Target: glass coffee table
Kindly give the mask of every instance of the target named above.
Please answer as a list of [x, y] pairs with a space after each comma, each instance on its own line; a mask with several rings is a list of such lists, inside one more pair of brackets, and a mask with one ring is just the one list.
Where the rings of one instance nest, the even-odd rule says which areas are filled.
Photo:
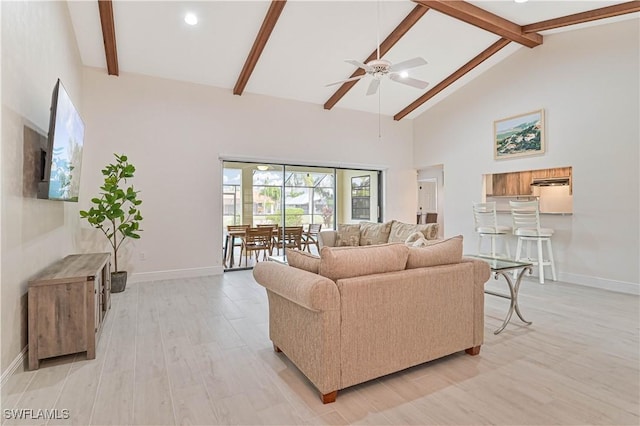
[[[494, 331], [496, 335], [503, 331], [511, 319], [513, 312], [515, 311], [520, 320], [530, 326], [532, 322], [525, 320], [520, 310], [518, 303], [518, 294], [522, 278], [528, 270], [530, 274], [532, 269], [532, 264], [527, 262], [517, 261], [509, 259], [488, 257], [475, 255], [466, 255], [464, 256], [484, 261], [488, 263], [497, 280], [499, 275], [503, 276], [508, 284], [509, 294], [506, 294], [485, 290], [485, 294], [505, 298], [510, 300], [510, 307], [502, 325], [498, 329]], [[512, 279], [512, 272], [518, 274], [514, 285]]]

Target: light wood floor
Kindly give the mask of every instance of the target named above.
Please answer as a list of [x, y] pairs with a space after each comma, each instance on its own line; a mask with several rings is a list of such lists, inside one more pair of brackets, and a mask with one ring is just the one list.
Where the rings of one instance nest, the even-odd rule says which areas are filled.
[[[113, 305], [105, 325], [95, 361], [76, 355], [44, 361], [40, 370], [15, 373], [2, 390], [3, 424], [31, 424], [39, 422], [6, 420], [4, 408], [37, 409], [53, 408], [69, 410], [70, 420], [47, 422], [51, 424], [341, 424], [446, 424], [465, 425], [488, 424], [529, 425], [574, 424], [639, 425], [639, 298], [561, 283], [538, 284], [533, 280], [525, 282], [520, 297], [522, 313], [533, 325], [525, 328], [516, 319], [497, 337], [491, 332], [500, 325], [509, 302], [487, 295], [485, 342], [478, 357], [460, 353], [338, 392], [337, 403], [322, 405], [314, 388], [283, 355], [274, 353], [268, 337], [266, 292], [253, 281], [250, 270], [220, 276], [129, 285], [125, 293], [113, 294]], [[489, 286], [498, 288], [502, 282], [491, 280]]]

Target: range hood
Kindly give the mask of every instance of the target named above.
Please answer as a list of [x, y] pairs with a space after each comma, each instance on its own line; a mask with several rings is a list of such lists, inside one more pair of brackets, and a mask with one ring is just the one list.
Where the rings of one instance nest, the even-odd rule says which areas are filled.
[[541, 178], [533, 179], [531, 186], [566, 186], [570, 185], [570, 177], [555, 177], [553, 178]]

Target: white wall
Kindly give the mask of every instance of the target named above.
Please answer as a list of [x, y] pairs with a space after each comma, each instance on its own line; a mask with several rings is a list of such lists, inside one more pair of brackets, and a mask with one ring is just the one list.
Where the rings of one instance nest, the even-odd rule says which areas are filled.
[[[218, 158], [261, 159], [267, 162], [355, 167], [359, 165], [385, 169], [385, 185], [394, 191], [387, 191], [385, 218], [413, 221], [415, 198], [415, 172], [412, 168], [412, 121], [395, 122], [389, 117], [382, 117], [382, 140], [378, 140], [377, 115], [338, 109], [324, 111], [321, 106], [249, 94], [235, 96], [228, 90], [138, 75], [106, 76], [103, 70], [85, 69], [84, 78], [86, 135], [80, 195], [81, 208], [89, 207], [88, 201], [98, 190], [101, 180], [100, 169], [111, 160], [113, 152], [126, 153], [137, 169], [133, 183], [141, 192], [143, 221], [141, 239], [128, 247], [128, 259], [120, 259], [134, 275], [134, 279], [151, 279], [176, 275], [214, 273], [221, 269], [222, 232], [221, 163]], [[140, 260], [140, 253], [144, 253], [146, 260]]]
[[72, 100], [82, 115], [82, 92], [80, 59], [65, 2], [0, 2], [1, 12], [2, 72], [2, 126], [1, 169], [2, 178], [1, 211], [2, 244], [1, 253], [1, 366], [3, 374], [26, 344], [26, 296], [28, 280], [37, 272], [57, 260], [75, 251], [74, 239], [77, 235], [78, 223], [78, 204], [23, 197], [23, 134], [25, 125], [47, 135], [52, 91], [58, 77], [62, 80]]
[[[471, 203], [482, 198], [482, 174], [569, 166], [573, 166], [574, 194], [574, 216], [543, 216], [543, 225], [556, 229], [553, 241], [560, 280], [639, 293], [639, 252], [639, 74], [639, 20], [633, 20], [545, 36], [543, 45], [534, 49], [521, 49], [510, 57], [430, 109], [414, 121], [415, 168], [442, 163], [446, 172], [446, 198], [447, 234], [465, 234], [465, 251], [472, 253], [477, 243], [471, 216]], [[547, 152], [541, 156], [495, 161], [492, 154], [493, 120], [537, 109], [545, 108]]]

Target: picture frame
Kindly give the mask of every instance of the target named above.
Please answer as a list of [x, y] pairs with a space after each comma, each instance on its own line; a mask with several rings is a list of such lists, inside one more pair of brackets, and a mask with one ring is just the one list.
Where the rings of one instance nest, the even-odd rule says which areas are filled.
[[544, 113], [543, 109], [538, 110], [529, 112], [494, 121], [494, 159], [497, 160], [527, 156], [545, 154], [545, 136]]

